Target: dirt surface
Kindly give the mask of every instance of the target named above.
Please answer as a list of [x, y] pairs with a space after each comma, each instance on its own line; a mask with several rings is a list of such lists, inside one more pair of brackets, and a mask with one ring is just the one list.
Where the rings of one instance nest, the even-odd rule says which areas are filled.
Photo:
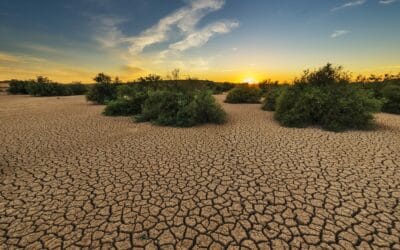
[[128, 118], [111, 118], [100, 115], [103, 107], [86, 103], [84, 97], [40, 98], [17, 96], [0, 96], [0, 249], [26, 248], [35, 249], [80, 248], [119, 248], [177, 249], [200, 248], [219, 249], [239, 246], [250, 249], [262, 249], [305, 248], [314, 246], [324, 249], [400, 249], [400, 116], [381, 114], [377, 115], [379, 130], [371, 132], [330, 133], [316, 128], [294, 129], [280, 127], [273, 119], [273, 113], [260, 111], [260, 105], [223, 105], [230, 118], [226, 125], [209, 125], [186, 129], [159, 127], [148, 124], [136, 124]]
[[2, 95], [6, 94], [6, 91], [9, 86], [9, 84], [5, 82], [0, 82], [0, 95]]

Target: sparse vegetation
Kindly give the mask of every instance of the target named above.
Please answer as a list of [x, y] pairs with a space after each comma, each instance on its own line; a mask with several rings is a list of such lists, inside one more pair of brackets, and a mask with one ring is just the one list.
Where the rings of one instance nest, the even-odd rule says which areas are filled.
[[85, 95], [87, 93], [88, 89], [89, 88], [85, 85], [79, 82], [75, 82], [75, 83], [68, 84], [67, 86], [69, 86], [72, 95]]
[[92, 86], [90, 88], [86, 96], [88, 101], [91, 101], [100, 104], [106, 104], [106, 103], [116, 99], [117, 95], [117, 87], [121, 84], [113, 82], [112, 83], [111, 77], [103, 73], [99, 73], [94, 79], [96, 83]]
[[374, 97], [371, 92], [365, 91], [352, 87], [349, 83], [349, 78], [340, 67], [336, 68], [329, 64], [314, 72], [306, 71], [302, 77], [296, 81], [294, 85], [287, 88], [278, 99], [275, 117], [282, 125], [290, 127], [306, 127], [312, 125], [319, 125], [328, 130], [335, 131], [342, 131], [348, 129], [365, 129], [370, 128], [373, 124], [373, 113], [379, 111], [383, 102]]
[[21, 95], [29, 94], [28, 89], [29, 84], [33, 83], [30, 81], [12, 80], [9, 83], [9, 88], [8, 86], [7, 92], [10, 94], [23, 94]]
[[117, 99], [109, 102], [104, 110], [104, 114], [108, 116], [131, 116], [136, 115], [141, 113], [142, 107], [144, 103], [148, 97], [147, 90], [134, 86], [122, 85], [117, 87]]
[[281, 94], [282, 94], [286, 87], [286, 85], [281, 86], [277, 85], [273, 87], [268, 89], [265, 93], [263, 102], [262, 109], [266, 111], [275, 111], [276, 107], [277, 100]]
[[224, 122], [226, 117], [226, 114], [221, 107], [217, 104], [210, 91], [199, 91], [199, 90], [192, 92], [179, 92], [168, 90], [158, 90], [149, 92], [149, 97], [145, 102], [141, 114], [136, 116], [137, 121], [140, 122], [150, 121], [159, 125], [169, 126], [188, 127], [200, 124], [209, 123], [213, 123], [220, 124]]
[[259, 88], [257, 87], [253, 87], [246, 85], [241, 85], [234, 88], [229, 91], [227, 96], [225, 102], [230, 103], [259, 103], [261, 98], [261, 92]]
[[85, 94], [87, 90], [86, 86], [80, 83], [62, 84], [54, 82], [47, 78], [42, 76], [38, 76], [36, 80], [29, 80], [25, 81], [17, 80], [11, 80], [8, 87], [7, 92], [10, 94], [17, 94], [37, 96], [57, 96], [80, 95]]
[[382, 108], [383, 111], [389, 113], [400, 114], [400, 84], [389, 84], [383, 88], [381, 92], [383, 97], [385, 100], [385, 102]]

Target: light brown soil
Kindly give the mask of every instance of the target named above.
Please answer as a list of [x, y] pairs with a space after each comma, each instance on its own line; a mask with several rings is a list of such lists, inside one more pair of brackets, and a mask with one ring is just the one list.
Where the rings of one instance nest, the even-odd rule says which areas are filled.
[[209, 125], [186, 129], [159, 127], [148, 124], [136, 124], [128, 118], [111, 118], [100, 115], [103, 107], [86, 103], [84, 97], [40, 98], [16, 96], [0, 96], [0, 248], [8, 249], [28, 247], [32, 249], [55, 248], [143, 248], [182, 249], [202, 247], [213, 249], [240, 246], [250, 249], [260, 249], [315, 246], [325, 249], [370, 249], [400, 249], [400, 116], [385, 114], [377, 115], [379, 130], [371, 132], [330, 133], [316, 128], [302, 129], [283, 128], [274, 121], [272, 113], [260, 111], [260, 105], [223, 105], [230, 118], [226, 125]]
[[3, 94], [5, 94], [8, 87], [9, 87], [9, 83], [4, 82], [0, 82], [0, 95]]

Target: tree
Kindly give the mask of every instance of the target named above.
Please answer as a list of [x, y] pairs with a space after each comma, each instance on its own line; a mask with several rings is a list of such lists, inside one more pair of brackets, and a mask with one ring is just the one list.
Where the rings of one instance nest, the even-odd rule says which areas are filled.
[[111, 84], [112, 82], [112, 81], [111, 77], [103, 73], [99, 73], [95, 78], [92, 79], [97, 83]]
[[161, 76], [154, 74], [148, 74], [150, 75], [143, 77], [141, 77], [137, 80], [140, 82], [158, 82], [162, 80]]
[[174, 69], [171, 73], [172, 80], [179, 80], [180, 76], [179, 77], [180, 73], [180, 71], [177, 67], [176, 69]]
[[39, 83], [50, 83], [51, 82], [47, 77], [41, 76], [37, 76], [37, 78], [36, 82]]

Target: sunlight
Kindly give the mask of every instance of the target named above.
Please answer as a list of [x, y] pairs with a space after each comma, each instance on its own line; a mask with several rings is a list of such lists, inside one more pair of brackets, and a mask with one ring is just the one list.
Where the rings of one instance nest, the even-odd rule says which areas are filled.
[[243, 83], [253, 84], [257, 84], [257, 80], [255, 78], [251, 77], [246, 77], [245, 79], [244, 77]]

